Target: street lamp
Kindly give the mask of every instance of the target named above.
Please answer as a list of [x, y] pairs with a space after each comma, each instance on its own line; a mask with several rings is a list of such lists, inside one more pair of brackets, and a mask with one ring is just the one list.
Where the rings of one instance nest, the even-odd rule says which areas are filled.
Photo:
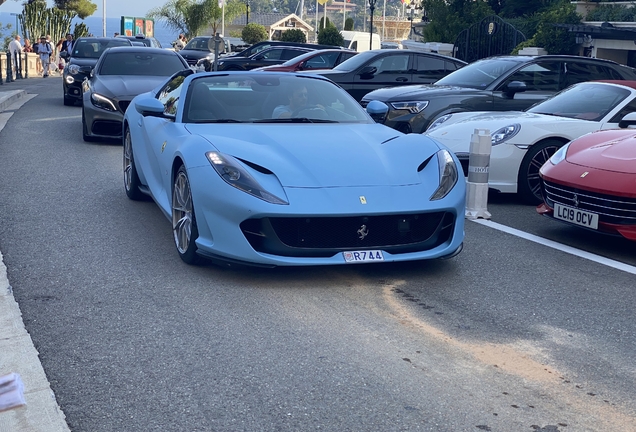
[[249, 0], [246, 0], [246, 25], [249, 24]]
[[370, 48], [368, 49], [372, 50], [373, 48], [373, 36], [372, 38], [373, 32], [373, 16], [375, 8], [375, 5], [377, 0], [368, 0], [370, 9]]
[[16, 31], [15, 29], [16, 34], [19, 34], [19, 29], [18, 18], [20, 14], [14, 13], [10, 13], [10, 15], [15, 16], [16, 24]]

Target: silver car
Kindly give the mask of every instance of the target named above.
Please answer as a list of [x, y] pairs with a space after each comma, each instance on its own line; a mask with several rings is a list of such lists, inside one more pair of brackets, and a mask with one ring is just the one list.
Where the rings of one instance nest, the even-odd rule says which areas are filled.
[[147, 92], [158, 86], [174, 74], [189, 67], [183, 58], [176, 52], [163, 49], [131, 46], [110, 48], [104, 51], [96, 65], [90, 72], [90, 78], [83, 82], [82, 132], [84, 141], [94, 141], [101, 138], [121, 139], [123, 116], [131, 100], [139, 94]]

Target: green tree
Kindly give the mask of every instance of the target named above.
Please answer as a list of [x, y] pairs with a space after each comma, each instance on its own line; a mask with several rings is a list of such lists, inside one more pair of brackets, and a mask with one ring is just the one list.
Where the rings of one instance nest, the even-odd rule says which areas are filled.
[[293, 42], [306, 43], [307, 41], [305, 33], [299, 29], [293, 29], [285, 31], [281, 34], [280, 41]]
[[430, 22], [423, 30], [424, 40], [432, 42], [454, 43], [459, 33], [487, 16], [494, 14], [494, 12], [486, 1], [482, 0], [423, 0], [423, 6], [427, 13]]
[[[323, 30], [325, 27], [329, 27], [333, 25], [332, 24], [329, 19], [328, 17], [324, 17], [324, 16], [320, 18], [319, 31]], [[326, 26], [325, 24], [326, 22]]]
[[348, 31], [352, 31], [354, 28], [354, 22], [353, 18], [349, 18], [346, 18], [344, 28], [344, 30]]
[[267, 40], [268, 36], [266, 29], [263, 25], [255, 23], [248, 23], [243, 29], [241, 35], [243, 41], [249, 44], [254, 44], [262, 41]]
[[62, 10], [72, 12], [80, 18], [83, 19], [87, 17], [92, 15], [97, 9], [97, 5], [93, 3], [89, 0], [54, 0], [55, 8]]
[[[166, 26], [175, 31], [184, 34], [188, 39], [202, 34], [208, 27], [212, 27], [212, 33], [216, 33], [221, 23], [223, 16], [223, 8], [219, 7], [218, 0], [170, 0], [162, 6], [154, 8], [147, 12], [147, 16], [156, 20], [164, 22]], [[244, 12], [245, 4], [238, 0], [230, 0], [225, 7], [225, 21], [230, 22], [237, 16]]]
[[569, 32], [567, 28], [559, 27], [554, 24], [580, 24], [582, 18], [575, 12], [575, 5], [571, 4], [568, 0], [558, 0], [549, 8], [540, 14], [539, 22], [536, 33], [532, 38], [523, 43], [515, 49], [516, 53], [520, 48], [532, 46], [544, 48], [549, 54], [576, 54], [578, 49], [578, 45], [575, 40], [575, 34]]
[[318, 36], [318, 43], [324, 45], [343, 46], [344, 42], [344, 38], [335, 26], [329, 26], [319, 31]]

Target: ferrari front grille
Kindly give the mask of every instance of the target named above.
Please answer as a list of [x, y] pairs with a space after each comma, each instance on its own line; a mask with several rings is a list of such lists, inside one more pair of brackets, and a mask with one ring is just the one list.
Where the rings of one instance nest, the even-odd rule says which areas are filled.
[[456, 216], [449, 212], [433, 212], [429, 213], [390, 215], [341, 217], [288, 217], [249, 219], [240, 224], [245, 236], [255, 250], [265, 253], [284, 256], [328, 257], [345, 250], [381, 249], [390, 253], [405, 253], [429, 250], [441, 245], [450, 240], [453, 234]]
[[603, 222], [615, 224], [627, 224], [632, 225], [636, 223], [636, 199], [612, 195], [597, 193], [549, 182], [543, 180], [544, 196], [547, 204], [554, 209], [554, 203], [558, 203], [570, 207], [576, 207], [580, 209], [599, 214], [599, 220]]

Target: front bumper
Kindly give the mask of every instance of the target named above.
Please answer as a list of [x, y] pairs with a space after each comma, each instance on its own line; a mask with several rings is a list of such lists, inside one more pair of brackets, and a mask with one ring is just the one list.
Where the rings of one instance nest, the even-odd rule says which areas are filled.
[[83, 106], [85, 119], [87, 127], [87, 134], [92, 137], [101, 138], [121, 139], [123, 135], [123, 117], [126, 109], [132, 98], [115, 101], [118, 111], [108, 111], [94, 106], [90, 100], [90, 92], [84, 95]]
[[[465, 183], [461, 177], [455, 187], [444, 199], [433, 202], [427, 200], [431, 192], [421, 185], [374, 187], [350, 187], [322, 189], [300, 188], [285, 188], [290, 205], [273, 205], [252, 197], [230, 186], [220, 195], [214, 186], [209, 188], [209, 171], [205, 168], [189, 169], [190, 185], [204, 184], [208, 187], [192, 188], [199, 233], [197, 246], [201, 255], [232, 262], [241, 262], [264, 266], [346, 265], [344, 251], [381, 250], [386, 262], [433, 259], [451, 256], [460, 249], [464, 236]], [[358, 232], [364, 224], [369, 235], [361, 239]], [[363, 206], [359, 201], [363, 195], [368, 203]]]

